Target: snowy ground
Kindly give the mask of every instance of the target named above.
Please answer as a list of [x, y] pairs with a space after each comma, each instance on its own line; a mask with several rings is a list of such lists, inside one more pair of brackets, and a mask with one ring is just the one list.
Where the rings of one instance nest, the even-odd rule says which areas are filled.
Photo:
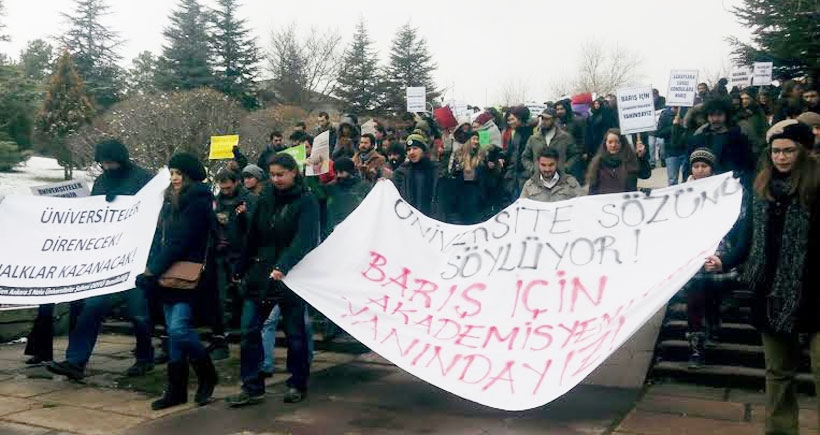
[[[12, 194], [32, 195], [30, 187], [56, 183], [64, 181], [64, 176], [63, 169], [57, 164], [56, 159], [40, 157], [31, 157], [27, 162], [17, 167], [11, 172], [0, 172], [0, 197]], [[94, 177], [84, 171], [74, 170], [74, 179], [83, 180], [87, 181], [90, 187]]]

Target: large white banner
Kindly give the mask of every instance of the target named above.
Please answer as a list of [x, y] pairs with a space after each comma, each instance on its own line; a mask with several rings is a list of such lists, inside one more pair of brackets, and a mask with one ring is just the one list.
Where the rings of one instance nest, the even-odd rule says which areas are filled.
[[135, 196], [119, 196], [110, 204], [101, 196], [74, 199], [9, 195], [0, 205], [0, 304], [37, 304], [66, 302], [133, 288], [136, 276], [144, 271], [163, 200], [164, 192], [169, 183], [169, 172], [165, 168]]
[[617, 90], [619, 124], [622, 134], [629, 134], [656, 130], [656, 123], [653, 91], [651, 86], [644, 87], [626, 88]]
[[672, 297], [702, 265], [734, 223], [739, 212], [742, 193], [739, 183], [728, 174], [651, 192], [590, 196], [553, 204], [519, 200], [487, 222], [471, 226], [448, 225], [426, 217], [403, 201], [391, 182], [381, 181], [356, 211], [285, 277], [288, 286], [362, 343], [410, 373], [438, 387], [478, 403], [505, 410], [523, 410], [544, 405], [573, 388], [605, 360]]

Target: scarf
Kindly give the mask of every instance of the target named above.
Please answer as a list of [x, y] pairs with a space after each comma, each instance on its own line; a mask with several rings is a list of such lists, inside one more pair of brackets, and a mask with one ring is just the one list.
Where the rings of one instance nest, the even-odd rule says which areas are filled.
[[772, 173], [772, 177], [770, 183], [770, 191], [774, 199], [778, 201], [782, 201], [792, 195], [791, 173], [783, 173], [773, 168]]
[[611, 168], [615, 168], [619, 167], [622, 163], [620, 156], [611, 154], [607, 151], [602, 158], [601, 163], [604, 167]]
[[547, 189], [551, 189], [556, 186], [560, 179], [560, 174], [556, 171], [553, 176], [550, 180], [546, 180], [543, 175], [540, 175], [540, 180], [543, 186], [547, 188]]

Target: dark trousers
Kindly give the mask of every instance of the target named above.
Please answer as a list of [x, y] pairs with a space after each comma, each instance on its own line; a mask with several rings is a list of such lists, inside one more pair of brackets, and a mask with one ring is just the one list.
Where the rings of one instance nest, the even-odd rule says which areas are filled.
[[90, 358], [98, 337], [103, 319], [110, 312], [114, 305], [125, 301], [129, 318], [132, 322], [137, 345], [136, 350], [136, 358], [138, 362], [153, 362], [153, 349], [151, 341], [151, 335], [152, 329], [147, 297], [144, 291], [138, 288], [123, 292], [93, 297], [85, 299], [75, 325], [69, 333], [69, 343], [66, 353], [66, 360], [71, 363], [84, 368]]
[[721, 288], [716, 283], [712, 281], [695, 278], [687, 285], [687, 306], [688, 328], [690, 332], [703, 332], [705, 325], [713, 329], [718, 327], [720, 322]]
[[24, 354], [37, 357], [45, 361], [49, 361], [53, 360], [54, 313], [55, 304], [45, 304], [39, 306], [37, 315], [32, 330], [28, 336], [27, 342]]
[[[287, 368], [292, 377], [286, 382], [288, 386], [303, 391], [307, 390], [310, 363], [305, 323], [305, 312], [306, 304], [302, 299], [280, 282], [273, 283], [277, 288], [277, 296], [274, 303], [278, 303], [282, 312], [283, 328], [287, 341]], [[261, 332], [263, 324], [274, 304], [263, 304], [258, 301], [246, 299], [243, 306], [242, 317], [242, 327], [240, 372], [242, 381], [242, 389], [250, 394], [255, 395], [264, 393], [265, 387], [264, 379], [260, 377], [260, 371], [264, 356], [264, 352]]]

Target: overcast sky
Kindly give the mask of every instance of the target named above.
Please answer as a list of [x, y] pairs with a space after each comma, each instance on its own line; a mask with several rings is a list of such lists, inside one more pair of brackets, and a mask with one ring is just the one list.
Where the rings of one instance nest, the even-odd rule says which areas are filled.
[[[506, 84], [525, 89], [528, 101], [542, 101], [553, 98], [553, 84], [565, 77], [571, 77], [584, 42], [595, 41], [636, 51], [642, 58], [642, 84], [651, 84], [665, 94], [670, 69], [700, 69], [701, 77], [729, 66], [730, 49], [724, 38], [734, 34], [746, 40], [750, 32], [737, 23], [730, 10], [742, 0], [538, 0], [531, 2], [420, 0], [405, 2], [377, 0], [318, 0], [298, 1], [245, 0], [239, 15], [247, 18], [262, 48], [267, 48], [271, 30], [296, 22], [300, 31], [337, 29], [347, 44], [357, 22], [363, 16], [380, 55], [379, 62], [385, 62], [395, 30], [406, 22], [416, 27], [425, 38], [438, 67], [435, 77], [439, 87], [446, 89], [446, 97], [479, 105], [497, 103], [503, 95]], [[168, 15], [178, 2], [170, 0], [108, 0], [112, 11], [106, 23], [126, 40], [121, 49], [124, 67], [130, 65], [130, 60], [144, 49], [160, 54], [163, 43], [162, 30], [169, 24]], [[7, 31], [13, 39], [10, 43], [0, 43], [0, 52], [16, 57], [27, 41], [38, 38], [51, 38], [66, 28], [59, 13], [72, 10], [73, 0], [5, 0]], [[216, 2], [208, 0], [202, 3], [211, 6]]]

